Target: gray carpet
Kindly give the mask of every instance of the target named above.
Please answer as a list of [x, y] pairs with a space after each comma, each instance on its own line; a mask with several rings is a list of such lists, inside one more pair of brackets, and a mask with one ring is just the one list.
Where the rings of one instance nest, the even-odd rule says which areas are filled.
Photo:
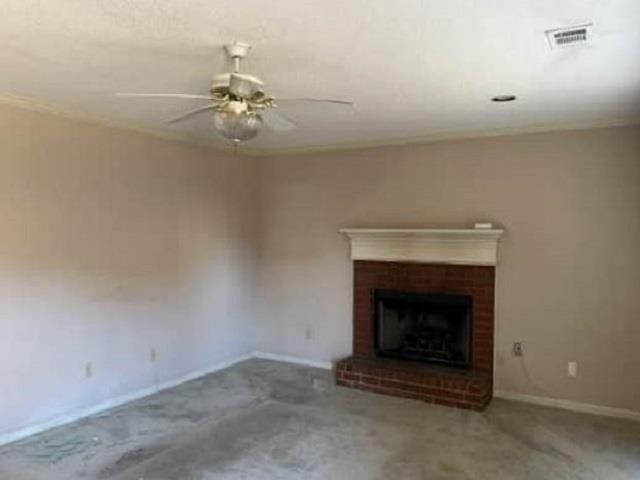
[[514, 479], [626, 479], [640, 479], [640, 424], [497, 400], [482, 414], [334, 387], [329, 372], [270, 361], [251, 360], [226, 370], [75, 423], [0, 448], [0, 480], [59, 480], [82, 479], [136, 480], [233, 480], [243, 479], [322, 480], [401, 479], [405, 480]]

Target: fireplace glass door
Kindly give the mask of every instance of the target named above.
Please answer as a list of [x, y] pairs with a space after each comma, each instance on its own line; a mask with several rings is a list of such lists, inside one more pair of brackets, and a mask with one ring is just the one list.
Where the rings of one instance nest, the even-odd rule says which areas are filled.
[[472, 301], [470, 296], [443, 294], [421, 294], [409, 292], [377, 290], [375, 294], [375, 350], [377, 355], [463, 368], [470, 368], [471, 341]]

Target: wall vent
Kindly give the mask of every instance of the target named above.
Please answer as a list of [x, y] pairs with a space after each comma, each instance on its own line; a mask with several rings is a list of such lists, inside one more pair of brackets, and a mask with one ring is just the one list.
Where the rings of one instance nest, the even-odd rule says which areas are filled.
[[587, 25], [582, 25], [558, 29], [547, 30], [545, 33], [550, 46], [552, 49], [559, 48], [564, 48], [569, 46], [589, 44], [592, 39], [592, 24], [585, 24]]

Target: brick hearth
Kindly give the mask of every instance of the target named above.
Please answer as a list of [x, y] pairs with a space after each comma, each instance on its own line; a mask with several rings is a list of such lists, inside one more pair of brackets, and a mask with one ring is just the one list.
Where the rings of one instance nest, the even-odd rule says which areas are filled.
[[[489, 266], [443, 265], [398, 262], [354, 261], [354, 315], [353, 356], [338, 362], [336, 366], [336, 382], [340, 385], [391, 395], [412, 398], [435, 403], [473, 409], [484, 409], [491, 399], [492, 388], [494, 325], [494, 289], [495, 267]], [[466, 295], [472, 297], [472, 323], [471, 364], [469, 369], [464, 370], [433, 365], [427, 363], [376, 357], [374, 350], [374, 293], [376, 289], [393, 290], [420, 293], [440, 293]]]

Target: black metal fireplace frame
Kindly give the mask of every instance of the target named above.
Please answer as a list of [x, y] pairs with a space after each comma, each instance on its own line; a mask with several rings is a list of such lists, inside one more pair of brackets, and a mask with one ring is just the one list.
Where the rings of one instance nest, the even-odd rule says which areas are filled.
[[[473, 352], [473, 325], [474, 321], [473, 308], [473, 296], [467, 295], [429, 292], [429, 293], [399, 290], [379, 289], [374, 289], [371, 297], [374, 304], [372, 321], [373, 323], [373, 348], [376, 356], [380, 357], [393, 358], [405, 361], [417, 361], [425, 364], [438, 365], [444, 368], [448, 368], [469, 370], [472, 366]], [[459, 304], [468, 307], [468, 330], [467, 361], [463, 363], [452, 364], [452, 363], [435, 359], [424, 359], [408, 358], [403, 355], [398, 355], [379, 349], [379, 327], [378, 323], [379, 313], [379, 301], [382, 296], [388, 299], [409, 300], [418, 300], [433, 303], [445, 303], [451, 305]]]

